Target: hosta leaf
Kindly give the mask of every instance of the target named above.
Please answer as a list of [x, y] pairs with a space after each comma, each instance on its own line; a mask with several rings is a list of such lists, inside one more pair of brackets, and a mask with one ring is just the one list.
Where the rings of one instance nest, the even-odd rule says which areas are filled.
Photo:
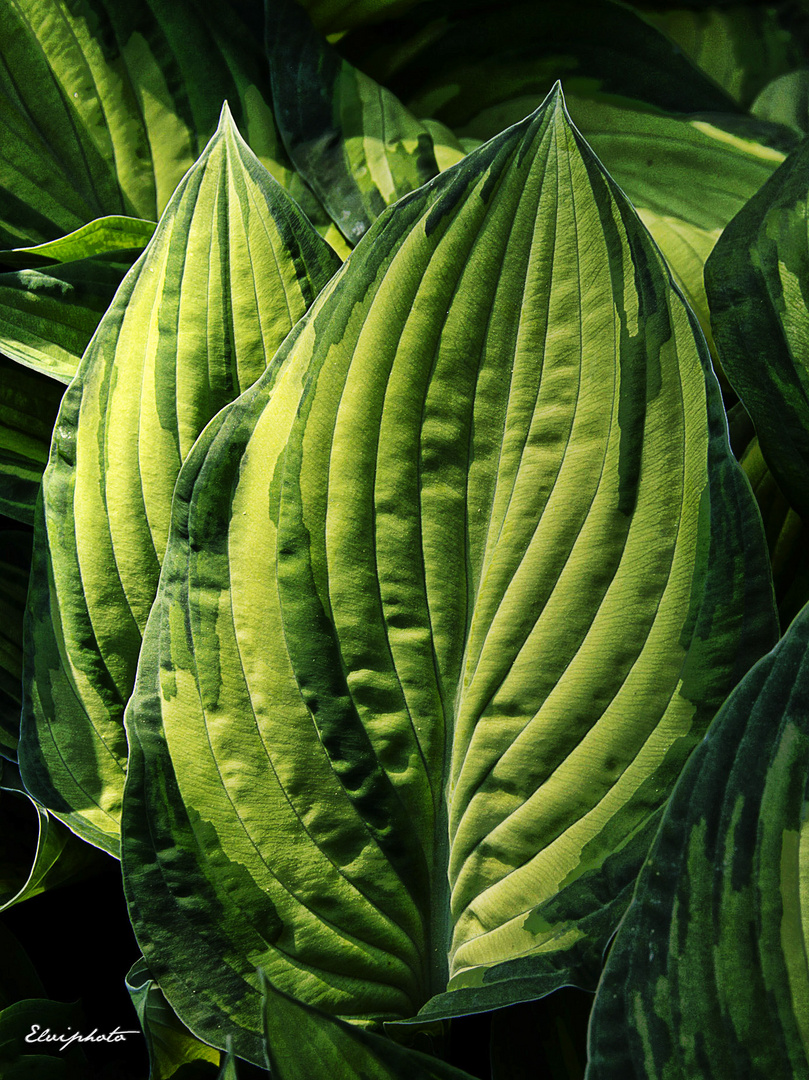
[[22, 660], [23, 620], [31, 562], [32, 537], [30, 532], [6, 527], [0, 530], [0, 755], [16, 761], [22, 696]]
[[487, 985], [509, 964], [529, 966], [521, 977], [562, 985], [604, 946], [622, 909], [600, 924], [594, 945], [583, 926], [611, 896], [608, 862], [632, 845], [658, 811], [690, 750], [730, 688], [776, 634], [763, 535], [748, 486], [728, 450], [725, 420], [703, 343], [644, 228], [570, 123], [557, 92], [542, 109], [383, 213], [287, 340], [266, 375], [208, 426], [183, 466], [175, 489], [172, 532], [127, 717], [131, 749], [123, 833], [125, 886], [140, 947], [169, 1001], [192, 1030], [214, 1042], [230, 1030], [239, 1055], [261, 1061], [259, 966], [278, 989], [327, 1012], [366, 1023], [408, 1018], [437, 993], [471, 994], [473, 1011], [493, 1007]]
[[126, 985], [145, 1035], [150, 1061], [150, 1080], [168, 1080], [184, 1066], [196, 1063], [202, 1076], [205, 1063], [212, 1067], [206, 1071], [216, 1076], [220, 1059], [219, 1052], [196, 1039], [178, 1019], [166, 1001], [159, 986], [152, 978], [145, 962], [141, 959], [132, 968], [126, 977]]
[[32, 799], [22, 785], [16, 766], [8, 761], [3, 761], [0, 782], [0, 821], [4, 840], [0, 857], [0, 912], [54, 887], [93, 873], [100, 869], [104, 856], [74, 836], [66, 827]]
[[358, 1028], [326, 1014], [286, 995], [265, 982], [263, 989], [263, 1006], [266, 1053], [273, 1080], [307, 1080], [316, 1075], [340, 1077], [360, 1077], [364, 1080], [473, 1080], [470, 1074], [425, 1054], [399, 1045], [390, 1039]]
[[807, 965], [807, 886], [805, 869], [809, 794], [809, 611], [806, 607], [777, 647], [748, 674], [722, 709], [688, 763], [670, 801], [631, 906], [618, 933], [596, 999], [590, 1033], [589, 1080], [708, 1080], [789, 1080], [809, 1074], [809, 969]]
[[739, 112], [736, 102], [684, 56], [683, 52], [632, 9], [611, 0], [576, 0], [572, 2], [513, 0], [493, 6], [485, 0], [445, 0], [441, 3], [423, 4], [395, 22], [352, 35], [338, 45], [348, 59], [388, 86], [417, 116], [433, 116], [454, 129], [467, 125], [480, 112], [521, 95], [545, 95], [557, 79], [562, 79], [567, 92], [633, 99], [663, 110], [684, 113], [700, 111]]
[[781, 23], [778, 13], [771, 6], [738, 5], [721, 11], [715, 7], [702, 10], [674, 10], [644, 13], [645, 18], [675, 42], [695, 64], [743, 106], [749, 107], [756, 95], [769, 81], [800, 64], [801, 54], [797, 42]]
[[800, 69], [780, 76], [774, 79], [763, 88], [751, 106], [751, 112], [759, 118], [787, 126], [802, 136], [809, 131], [809, 69]]
[[27, 699], [20, 760], [26, 784], [41, 802], [58, 812], [82, 837], [115, 852], [127, 746], [121, 717], [132, 687], [142, 633], [155, 591], [169, 525], [172, 490], [180, 464], [209, 418], [254, 381], [339, 262], [243, 142], [225, 108], [218, 131], [174, 195], [151, 242], [118, 291], [64, 398], [43, 488], [43, 521], [38, 526], [26, 650]]
[[63, 384], [0, 355], [0, 514], [31, 525], [42, 476], [47, 460], [53, 428], [65, 388]]
[[229, 99], [256, 154], [282, 178], [289, 172], [274, 127], [262, 54], [260, 10], [228, 3], [201, 4], [191, 0], [151, 0], [124, 5], [114, 0], [2, 0], [0, 7], [0, 126], [4, 146], [0, 167], [0, 244], [9, 248], [49, 241], [105, 215], [127, 215], [156, 221], [180, 179], [196, 159], [214, 129], [223, 99]]
[[807, 213], [809, 206], [809, 142], [804, 142], [730, 223], [706, 265], [706, 284], [715, 339], [719, 348], [722, 367], [753, 421], [765, 460], [781, 490], [804, 522], [809, 523], [809, 368], [806, 345], [809, 334], [809, 239], [807, 235]]
[[0, 348], [11, 358], [66, 384], [74, 377], [80, 359], [123, 279], [138, 255], [139, 251], [119, 251], [41, 269], [28, 269], [0, 274]]
[[273, 99], [280, 131], [288, 152], [299, 173], [318, 196], [347, 240], [354, 245], [387, 205], [425, 183], [440, 171], [439, 160], [450, 165], [465, 156], [462, 148], [450, 131], [427, 130], [391, 93], [345, 61], [317, 34], [296, 0], [269, 0], [267, 7], [267, 47], [272, 75]]
[[27, 269], [56, 262], [65, 263], [115, 251], [142, 250], [150, 240], [156, 226], [155, 222], [117, 215], [97, 219], [67, 235], [39, 245], [17, 248], [0, 252], [0, 263], [21, 269]]

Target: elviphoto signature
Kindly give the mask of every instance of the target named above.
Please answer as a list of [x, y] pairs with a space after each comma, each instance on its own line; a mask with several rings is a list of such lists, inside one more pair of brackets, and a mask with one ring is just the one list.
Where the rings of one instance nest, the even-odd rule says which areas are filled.
[[88, 1034], [84, 1034], [78, 1031], [73, 1032], [69, 1026], [66, 1033], [59, 1033], [53, 1032], [48, 1028], [43, 1029], [40, 1025], [32, 1024], [30, 1032], [23, 1038], [26, 1043], [61, 1043], [59, 1050], [63, 1050], [73, 1043], [115, 1043], [124, 1041], [129, 1034], [139, 1034], [139, 1030], [122, 1030], [117, 1027], [111, 1032], [101, 1033], [95, 1028]]

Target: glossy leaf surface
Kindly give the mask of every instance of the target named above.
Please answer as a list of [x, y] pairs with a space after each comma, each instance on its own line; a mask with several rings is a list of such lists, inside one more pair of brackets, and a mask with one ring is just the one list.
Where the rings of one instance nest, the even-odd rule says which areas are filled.
[[173, 527], [127, 721], [132, 755], [125, 800], [123, 859], [131, 917], [150, 968], [184, 1023], [213, 1042], [226, 1027], [242, 1056], [261, 1061], [258, 966], [281, 991], [345, 1019], [404, 1020], [438, 996], [443, 1015], [489, 1009], [503, 987], [533, 997], [590, 972], [621, 914], [609, 869], [615, 858], [630, 881], [647, 851], [644, 836], [690, 751], [729, 689], [776, 634], [763, 536], [748, 487], [727, 446], [725, 421], [702, 341], [646, 232], [569, 121], [558, 93], [541, 109], [382, 215], [283, 346], [265, 375], [206, 429], [182, 468], [175, 491]]
[[85, 355], [62, 404], [43, 489], [43, 520], [38, 524], [26, 651], [27, 694], [21, 763], [26, 784], [44, 804], [63, 815], [81, 835], [109, 851], [116, 851], [127, 746], [121, 717], [133, 685], [142, 632], [154, 597], [168, 531], [172, 491], [179, 466], [207, 421], [258, 377], [279, 345], [339, 262], [241, 139], [225, 107], [218, 132], [176, 192], [147, 249], [126, 278]]
[[809, 975], [806, 915], [809, 898], [806, 875], [807, 811], [809, 797], [809, 608], [805, 608], [778, 646], [755, 666], [728, 700], [689, 761], [668, 806], [634, 898], [612, 948], [596, 1000], [591, 1027], [589, 1080], [692, 1080], [696, 1077], [726, 1080], [791, 1080], [809, 1073]]

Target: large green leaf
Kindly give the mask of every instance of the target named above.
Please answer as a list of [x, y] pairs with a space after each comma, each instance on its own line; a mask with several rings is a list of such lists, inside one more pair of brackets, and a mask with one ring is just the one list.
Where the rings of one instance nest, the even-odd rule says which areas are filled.
[[43, 472], [47, 462], [52, 433], [65, 388], [63, 384], [0, 355], [0, 513], [21, 522], [32, 524]]
[[179, 466], [207, 421], [258, 377], [286, 335], [337, 266], [339, 261], [240, 138], [225, 107], [218, 132], [175, 193], [151, 241], [117, 293], [64, 397], [43, 487], [43, 512], [38, 526], [28, 618], [25, 675], [27, 692], [19, 761], [29, 790], [84, 837], [110, 851], [117, 851], [120, 805], [126, 757], [122, 715], [133, 684], [141, 637], [154, 595], [169, 526], [172, 491]]
[[459, 142], [443, 125], [432, 123], [428, 130], [386, 89], [341, 58], [313, 28], [296, 0], [270, 0], [267, 5], [267, 46], [272, 76], [273, 99], [281, 135], [291, 158], [301, 176], [315, 192], [347, 240], [354, 245], [385, 207], [434, 177], [440, 170], [465, 156]]
[[[229, 1030], [239, 1055], [261, 1061], [259, 966], [278, 989], [329, 1013], [367, 1023], [408, 1018], [438, 993], [444, 1013], [491, 1009], [513, 963], [512, 1001], [591, 975], [590, 956], [602, 950], [623, 908], [598, 923], [599, 910], [614, 901], [609, 863], [632, 848], [663, 804], [681, 766], [726, 694], [776, 634], [763, 534], [748, 485], [728, 450], [725, 420], [703, 342], [644, 228], [566, 117], [558, 91], [539, 111], [383, 213], [253, 387], [209, 425], [183, 465], [175, 490], [173, 526], [127, 718], [131, 749], [121, 849], [131, 918], [147, 962], [175, 1010], [190, 1028], [215, 1043]], [[648, 850], [641, 842], [630, 878]]]
[[105, 215], [127, 215], [156, 221], [180, 179], [196, 159], [215, 128], [223, 100], [228, 99], [255, 153], [282, 179], [289, 174], [275, 131], [262, 52], [260, 6], [220, 2], [206, 5], [192, 0], [146, 0], [140, 3], [121, 3], [116, 0], [2, 0], [0, 7], [0, 128], [4, 150], [0, 164], [0, 244], [8, 248], [48, 241]]
[[729, 699], [689, 761], [669, 803], [633, 900], [616, 938], [598, 991], [591, 1026], [589, 1080], [784, 1080], [809, 1076], [809, 938], [806, 921], [809, 899], [806, 872], [809, 796], [809, 608], [805, 608], [778, 646], [750, 672]]
[[809, 238], [806, 231], [809, 208], [809, 141], [805, 141], [783, 164], [761, 190], [734, 218], [706, 264], [706, 284], [715, 339], [718, 345], [723, 368], [753, 421], [765, 460], [781, 490], [804, 522], [809, 524], [809, 364], [806, 344], [809, 337]]

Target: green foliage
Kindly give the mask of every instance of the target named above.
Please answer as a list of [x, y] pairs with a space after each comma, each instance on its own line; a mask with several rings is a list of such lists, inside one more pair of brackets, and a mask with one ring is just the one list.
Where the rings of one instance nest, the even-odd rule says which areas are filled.
[[[225, 0], [0, 0], [0, 512], [0, 788], [2, 909], [68, 882], [90, 891], [97, 869], [119, 857], [128, 916], [142, 955], [126, 979], [155, 1079], [458, 1077], [669, 1080], [809, 1076], [809, 879], [805, 871], [809, 636], [809, 244], [805, 4], [488, 3], [484, 0]], [[24, 1041], [31, 1024], [72, 1031], [85, 1020], [45, 992], [24, 956], [0, 991], [0, 1066], [6, 1075], [93, 1077], [95, 1058]], [[470, 1017], [491, 1036], [474, 1067], [461, 1050]]]

